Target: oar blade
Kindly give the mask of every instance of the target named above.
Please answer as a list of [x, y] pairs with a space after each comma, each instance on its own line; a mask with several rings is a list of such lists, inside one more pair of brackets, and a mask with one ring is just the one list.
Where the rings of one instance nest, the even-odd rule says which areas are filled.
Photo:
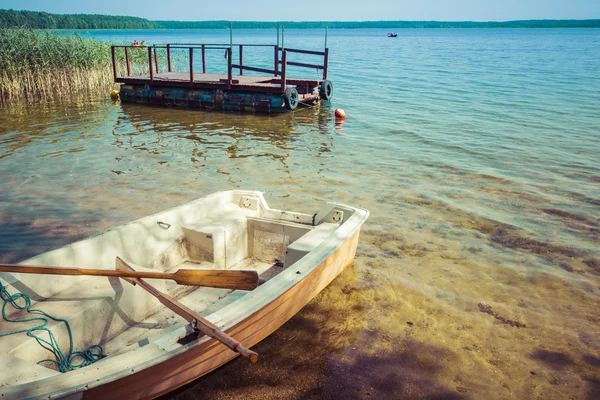
[[245, 290], [253, 290], [259, 285], [258, 272], [250, 270], [239, 271], [223, 270], [201, 270], [181, 269], [171, 276], [177, 283], [182, 285], [201, 286], [230, 289]]

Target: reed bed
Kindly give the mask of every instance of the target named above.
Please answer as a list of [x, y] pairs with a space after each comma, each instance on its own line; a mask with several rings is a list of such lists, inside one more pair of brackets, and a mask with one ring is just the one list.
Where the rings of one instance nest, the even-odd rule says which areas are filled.
[[[0, 29], [0, 101], [4, 103], [22, 100], [40, 100], [51, 99], [98, 91], [104, 94], [114, 87], [111, 51], [111, 43], [83, 38], [78, 35], [65, 35], [27, 29], [11, 29]], [[143, 73], [144, 61], [147, 69], [147, 49], [139, 48], [129, 52], [133, 65], [140, 65], [135, 72]], [[126, 70], [124, 54], [118, 55], [118, 73], [123, 74]]]

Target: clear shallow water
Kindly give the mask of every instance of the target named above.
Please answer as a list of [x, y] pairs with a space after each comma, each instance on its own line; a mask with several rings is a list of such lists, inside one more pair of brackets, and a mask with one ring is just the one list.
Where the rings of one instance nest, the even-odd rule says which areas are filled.
[[[600, 394], [600, 162], [600, 30], [441, 29], [400, 31], [396, 40], [377, 30], [331, 30], [328, 41], [331, 52], [330, 77], [335, 87], [332, 105], [274, 117], [153, 108], [133, 105], [115, 106], [103, 96], [42, 106], [5, 108], [0, 115], [0, 173], [3, 179], [0, 195], [0, 261], [13, 262], [218, 190], [238, 187], [263, 190], [273, 205], [311, 212], [314, 201], [333, 199], [370, 208], [371, 216], [362, 233], [356, 264], [288, 324], [257, 347], [262, 362], [252, 367], [240, 359], [174, 394], [175, 398], [338, 398], [342, 397], [445, 398], [598, 398]], [[89, 34], [108, 40], [160, 42], [228, 42], [228, 31], [102, 31]], [[320, 49], [324, 40], [322, 31], [288, 30], [285, 46]], [[274, 43], [275, 31], [234, 31], [234, 42]], [[336, 127], [332, 109], [343, 108], [349, 116], [345, 124]], [[261, 65], [260, 48], [256, 57], [245, 53], [245, 62]], [[209, 56], [209, 63], [223, 63], [221, 53]]]

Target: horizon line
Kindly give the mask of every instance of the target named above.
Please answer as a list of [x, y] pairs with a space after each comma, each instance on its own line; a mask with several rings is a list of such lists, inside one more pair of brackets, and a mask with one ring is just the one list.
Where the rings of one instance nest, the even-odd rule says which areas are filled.
[[[589, 18], [579, 19], [575, 18], [557, 19], [548, 18], [540, 19], [528, 19], [506, 20], [401, 20], [397, 19], [391, 20], [237, 20], [221, 19], [199, 20], [189, 20], [169, 19], [153, 20], [141, 17], [133, 17], [136, 18], [142, 18], [154, 22], [166, 21], [173, 22], [263, 22], [274, 23], [291, 22], [296, 23], [309, 22], [313, 23], [318, 22], [332, 22], [355, 23], [391, 22], [434, 22], [438, 23], [442, 22], [461, 23], [469, 22], [480, 23], [489, 23], [527, 22], [536, 21], [600, 21], [600, 17], [596, 18]], [[105, 14], [61, 14], [64, 15], [107, 15]]]
[[88, 13], [65, 13], [65, 14], [23, 9], [12, 9], [0, 8], [0, 10], [11, 11], [22, 11], [38, 13], [44, 13], [52, 15], [74, 16], [78, 15], [105, 16], [133, 18], [138, 18], [153, 22], [185, 22], [189, 23], [198, 22], [247, 22], [270, 23], [282, 23], [286, 22], [299, 23], [307, 22], [308, 23], [322, 23], [326, 22], [343, 23], [354, 23], [401, 22], [412, 23], [416, 22], [423, 23], [493, 23], [532, 22], [539, 21], [600, 21], [600, 16], [591, 18], [563, 18], [559, 19], [553, 18], [534, 18], [520, 19], [498, 20], [436, 20], [427, 19], [419, 20], [386, 19], [376, 20], [267, 20], [239, 19], [235, 20], [229, 19], [215, 19], [197, 20], [175, 19], [152, 19], [131, 15], [127, 15]]

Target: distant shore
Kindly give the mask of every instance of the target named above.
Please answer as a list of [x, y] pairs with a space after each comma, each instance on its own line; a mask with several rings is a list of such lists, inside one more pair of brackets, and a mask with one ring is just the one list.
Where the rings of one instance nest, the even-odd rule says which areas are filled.
[[[7, 28], [24, 27], [34, 29], [81, 29], [85, 30], [96, 29], [222, 29], [229, 28], [230, 21], [221, 20], [215, 21], [154, 21], [137, 17], [88, 14], [52, 14], [43, 12], [8, 10], [0, 9], [0, 28]], [[330, 28], [335, 29], [363, 29], [368, 28], [391, 29], [446, 28], [600, 28], [600, 19], [586, 19], [584, 20], [526, 20], [481, 22], [469, 21], [279, 21], [231, 21], [233, 27], [237, 29], [275, 29], [278, 25], [296, 29]]]

